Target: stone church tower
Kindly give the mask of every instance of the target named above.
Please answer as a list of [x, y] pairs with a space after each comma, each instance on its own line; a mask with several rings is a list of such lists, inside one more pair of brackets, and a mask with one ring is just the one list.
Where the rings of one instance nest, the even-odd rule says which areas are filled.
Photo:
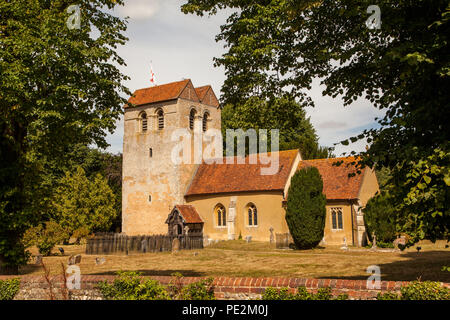
[[172, 161], [171, 153], [180, 140], [173, 141], [174, 130], [184, 128], [193, 136], [194, 132], [203, 132], [209, 129], [221, 129], [221, 111], [218, 100], [210, 86], [195, 88], [190, 79], [177, 82], [137, 90], [128, 101], [134, 106], [126, 106], [124, 116], [122, 210], [122, 232], [128, 235], [155, 234], [162, 234], [167, 232], [166, 220], [173, 207], [185, 203], [184, 196], [199, 165], [194, 163], [193, 156], [190, 164], [177, 164]]

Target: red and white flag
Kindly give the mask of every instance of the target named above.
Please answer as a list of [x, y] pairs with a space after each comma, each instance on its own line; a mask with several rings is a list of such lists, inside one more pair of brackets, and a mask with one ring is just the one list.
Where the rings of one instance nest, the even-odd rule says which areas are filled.
[[150, 64], [150, 83], [151, 81], [152, 85], [156, 86], [157, 85], [156, 82], [156, 78], [154, 73], [153, 70], [152, 64]]

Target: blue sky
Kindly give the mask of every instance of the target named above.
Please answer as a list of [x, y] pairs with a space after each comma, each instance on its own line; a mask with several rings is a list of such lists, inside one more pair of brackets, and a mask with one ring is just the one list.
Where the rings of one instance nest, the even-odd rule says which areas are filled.
[[[212, 58], [221, 56], [225, 51], [223, 44], [215, 42], [215, 37], [220, 31], [220, 25], [224, 24], [229, 12], [221, 12], [217, 15], [212, 17], [200, 17], [193, 15], [185, 15], [180, 10], [180, 5], [186, 1], [178, 0], [126, 0], [125, 6], [115, 9], [117, 15], [122, 17], [130, 16], [127, 33], [129, 40], [126, 45], [118, 49], [118, 53], [127, 63], [127, 67], [121, 67], [121, 71], [131, 78], [126, 84], [132, 91], [141, 88], [150, 86], [150, 60], [152, 63], [158, 85], [189, 78], [193, 81], [194, 86], [211, 85], [218, 96], [225, 77], [223, 68], [214, 67]], [[375, 127], [374, 118], [383, 115], [380, 111], [374, 108], [368, 100], [361, 99], [348, 106], [344, 107], [341, 99], [322, 96], [323, 87], [317, 79], [314, 84], [310, 93], [317, 107], [307, 109], [307, 113], [319, 136], [319, 141], [322, 145], [331, 146], [335, 143], [357, 134], [366, 128]], [[108, 135], [107, 140], [110, 146], [107, 150], [114, 153], [122, 152], [123, 120], [117, 122], [117, 128], [114, 134]], [[336, 146], [335, 154], [339, 156], [342, 152], [361, 151], [365, 148], [365, 141], [359, 141], [348, 146]]]

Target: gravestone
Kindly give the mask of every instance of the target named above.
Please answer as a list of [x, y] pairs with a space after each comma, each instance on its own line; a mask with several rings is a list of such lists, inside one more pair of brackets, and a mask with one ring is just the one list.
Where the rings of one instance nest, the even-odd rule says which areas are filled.
[[343, 246], [340, 248], [343, 250], [348, 250], [347, 241], [346, 242], [346, 237], [344, 237], [343, 240]]
[[399, 237], [393, 241], [393, 244], [396, 249], [400, 249], [399, 245], [405, 246], [406, 244], [406, 240], [405, 236], [401, 236]]
[[372, 233], [372, 240], [373, 238], [372, 245], [372, 249], [376, 249], [377, 247], [376, 241], [376, 237], [375, 233]]
[[35, 264], [37, 265], [41, 265], [42, 263], [42, 257], [43, 259], [42, 254], [41, 256], [40, 254], [36, 256], [36, 260]]
[[180, 247], [180, 242], [178, 238], [174, 238], [172, 242], [172, 253], [177, 252], [179, 251]]
[[141, 249], [143, 253], [146, 253], [148, 249], [148, 241], [145, 239], [141, 241]]
[[81, 256], [79, 253], [78, 255], [74, 255], [70, 256], [68, 261], [68, 265], [72, 265], [79, 264], [81, 261]]

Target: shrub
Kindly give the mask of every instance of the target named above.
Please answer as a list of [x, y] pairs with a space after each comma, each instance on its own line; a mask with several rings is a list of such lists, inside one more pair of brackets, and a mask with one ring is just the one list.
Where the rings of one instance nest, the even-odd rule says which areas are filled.
[[75, 243], [80, 245], [81, 239], [88, 237], [91, 233], [89, 229], [85, 226], [81, 226], [81, 227], [77, 229], [74, 231], [72, 236], [77, 239], [76, 240]]
[[60, 179], [58, 186], [55, 189], [52, 200], [53, 214], [57, 222], [69, 231], [69, 235], [73, 235], [74, 231], [81, 228], [86, 228], [91, 232], [108, 231], [117, 215], [115, 208], [115, 196], [108, 184], [108, 180], [99, 174], [89, 178], [81, 167], [77, 167], [75, 171], [68, 171], [64, 177]]
[[383, 294], [379, 293], [378, 292], [377, 299], [378, 300], [401, 300], [400, 297], [400, 295], [393, 292], [387, 292]]
[[414, 281], [407, 286], [401, 288], [400, 294], [389, 292], [382, 294], [378, 294], [377, 299], [380, 300], [450, 300], [450, 289], [443, 287], [440, 283], [436, 282], [426, 281], [422, 282], [418, 281]]
[[377, 246], [382, 247], [393, 247], [392, 242], [395, 240], [396, 236], [395, 222], [393, 217], [395, 216], [395, 210], [391, 203], [393, 202], [387, 193], [377, 195], [369, 200], [366, 206], [363, 210], [364, 214], [364, 219], [368, 235], [370, 240], [373, 241], [372, 236], [373, 232], [376, 236]]
[[286, 221], [291, 235], [295, 244], [298, 249], [309, 249], [317, 246], [322, 239], [324, 234], [326, 211], [325, 207], [326, 203], [326, 199], [322, 192], [323, 186], [323, 181], [317, 168], [313, 167], [309, 167], [297, 171], [292, 178], [288, 193], [286, 216]]
[[14, 279], [4, 280], [0, 280], [0, 300], [13, 300], [13, 299], [18, 292], [20, 287], [20, 279], [16, 278]]
[[209, 278], [184, 286], [181, 285], [182, 274], [174, 274], [175, 283], [171, 282], [168, 286], [161, 285], [158, 281], [149, 279], [142, 282], [141, 273], [133, 272], [118, 272], [118, 276], [111, 285], [106, 282], [99, 282], [98, 287], [104, 297], [109, 300], [170, 300], [174, 299], [183, 300], [214, 300], [213, 278]]
[[450, 289], [443, 287], [440, 283], [436, 282], [426, 281], [422, 282], [418, 281], [415, 281], [405, 287], [401, 287], [401, 296], [402, 300], [450, 300]]
[[215, 300], [213, 282], [213, 278], [209, 278], [207, 279], [201, 280], [197, 282], [189, 284], [182, 289], [181, 294], [179, 300]]
[[288, 288], [284, 287], [279, 289], [268, 287], [264, 292], [261, 300], [347, 300], [349, 296], [345, 294], [337, 296], [336, 298], [332, 297], [331, 288], [322, 288], [318, 289], [317, 293], [309, 293], [305, 287], [299, 287], [296, 293], [289, 293]]
[[271, 287], [267, 287], [269, 288], [266, 288], [262, 297], [263, 300], [294, 300], [294, 296], [293, 294], [288, 292], [288, 288], [284, 288], [278, 289]]
[[46, 256], [50, 256], [51, 252], [55, 245], [64, 241], [67, 237], [67, 232], [57, 223], [53, 221], [48, 221], [43, 225], [39, 225], [35, 227], [28, 229], [24, 235], [23, 240], [25, 247], [28, 247], [34, 245], [38, 248], [40, 254]]
[[105, 281], [99, 283], [98, 286], [103, 296], [108, 300], [168, 300], [169, 296], [165, 287], [161, 285], [158, 281], [149, 279], [143, 282], [141, 278], [140, 279], [141, 274], [136, 272], [125, 272], [119, 271], [117, 277], [111, 285]]

